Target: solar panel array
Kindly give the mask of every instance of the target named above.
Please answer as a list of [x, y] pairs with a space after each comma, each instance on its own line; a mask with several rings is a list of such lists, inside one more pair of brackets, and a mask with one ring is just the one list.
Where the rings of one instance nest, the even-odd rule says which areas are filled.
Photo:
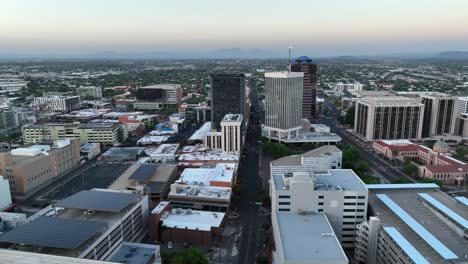
[[437, 209], [441, 211], [451, 219], [466, 229], [468, 229], [468, 221], [458, 214], [446, 206], [435, 199], [430, 195], [426, 193], [418, 193], [418, 195]]
[[408, 257], [410, 257], [412, 261], [416, 264], [429, 264], [429, 262], [421, 255], [419, 251], [415, 248], [411, 244], [396, 228], [392, 227], [384, 227], [384, 229], [389, 236], [401, 247]]
[[456, 255], [440, 241], [435, 237], [425, 228], [420, 224], [404, 210], [400, 207], [389, 197], [385, 194], [377, 194], [376, 196], [397, 216], [407, 225], [418, 235], [442, 257], [447, 260], [458, 259], [458, 256]]
[[136, 200], [137, 200], [139, 196], [135, 194], [118, 192], [103, 191], [89, 190], [85, 190], [56, 203], [55, 206], [59, 207], [79, 209], [88, 210], [93, 210], [109, 212], [120, 212], [131, 203]]
[[42, 216], [9, 232], [0, 235], [0, 242], [19, 244], [66, 249], [75, 249], [95, 235], [98, 232], [105, 229], [106, 223], [94, 221], [79, 220], [75, 219], [59, 218]]
[[156, 171], [158, 167], [158, 165], [154, 164], [142, 164], [129, 178], [130, 180], [141, 181], [148, 181], [152, 178]]

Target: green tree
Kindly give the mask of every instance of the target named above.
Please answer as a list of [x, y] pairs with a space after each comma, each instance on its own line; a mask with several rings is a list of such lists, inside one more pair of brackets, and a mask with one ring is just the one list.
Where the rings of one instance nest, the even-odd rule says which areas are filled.
[[353, 124], [354, 126], [355, 112], [355, 106], [351, 106], [346, 112], [344, 118], [344, 123], [352, 126]]
[[348, 169], [354, 169], [354, 167], [356, 163], [360, 157], [360, 153], [359, 150], [353, 147], [348, 145], [349, 146], [346, 146], [343, 152], [342, 161], [343, 159], [343, 168]]
[[174, 254], [170, 262], [172, 264], [208, 264], [209, 262], [207, 257], [205, 253], [199, 249], [197, 248], [190, 248], [185, 251], [186, 252]]
[[465, 160], [465, 156], [468, 155], [468, 149], [461, 146], [459, 147], [457, 147], [455, 151], [456, 151], [455, 157], [460, 160]]
[[399, 152], [397, 149], [393, 149], [395, 150], [392, 150], [392, 154], [394, 157], [398, 156]]
[[418, 166], [411, 162], [412, 161], [406, 160], [405, 161], [403, 164], [402, 168], [405, 173], [411, 176], [417, 176], [418, 172]]
[[397, 177], [393, 179], [392, 180], [391, 182], [395, 184], [410, 183], [411, 181], [407, 178], [403, 176], [398, 176], [400, 177]]

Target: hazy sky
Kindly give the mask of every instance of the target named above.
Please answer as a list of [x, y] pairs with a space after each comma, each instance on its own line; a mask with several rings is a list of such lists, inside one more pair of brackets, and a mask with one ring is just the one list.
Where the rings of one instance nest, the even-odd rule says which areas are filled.
[[318, 56], [422, 52], [449, 50], [468, 50], [468, 0], [247, 0], [50, 0], [0, 0], [0, 53], [49, 53], [80, 54], [104, 51], [131, 52], [165, 51], [176, 52], [205, 52], [233, 47], [245, 49], [261, 48], [275, 52], [287, 53], [287, 47], [292, 44], [295, 52]]

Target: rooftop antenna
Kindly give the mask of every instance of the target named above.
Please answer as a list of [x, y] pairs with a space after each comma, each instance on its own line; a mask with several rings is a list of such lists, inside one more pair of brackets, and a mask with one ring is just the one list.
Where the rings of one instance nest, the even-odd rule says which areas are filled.
[[292, 46], [289, 46], [289, 50], [288, 61], [288, 71], [291, 72], [291, 60]]

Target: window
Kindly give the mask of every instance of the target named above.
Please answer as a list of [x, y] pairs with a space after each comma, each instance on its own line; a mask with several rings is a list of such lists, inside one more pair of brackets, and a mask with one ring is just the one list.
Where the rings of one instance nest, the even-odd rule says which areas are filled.
[[345, 199], [356, 199], [356, 196], [344, 196]]
[[323, 212], [323, 209], [318, 209], [318, 212]]
[[345, 218], [355, 218], [355, 216], [353, 215], [349, 216], [351, 215], [346, 215], [342, 217]]
[[364, 209], [358, 209], [355, 211], [360, 212], [364, 212]]
[[356, 204], [357, 203], [352, 203], [348, 202], [346, 203], [345, 201], [344, 205], [347, 206], [345, 205], [351, 206], [355, 206]]
[[352, 234], [350, 235], [342, 235], [343, 239], [345, 237], [354, 237], [354, 235]]
[[290, 195], [279, 195], [278, 198], [283, 199], [281, 198], [287, 199], [291, 198]]
[[290, 211], [290, 209], [286, 208], [279, 208], [278, 211]]
[[323, 202], [319, 202], [318, 204], [319, 206], [325, 204]]
[[344, 212], [354, 212], [357, 210], [353, 209], [344, 209]]
[[358, 199], [365, 199], [367, 197], [365, 196], [358, 196]]
[[364, 203], [357, 203], [358, 206], [364, 206], [366, 204]]
[[353, 231], [356, 229], [352, 228], [343, 228], [342, 231]]
[[354, 222], [343, 222], [343, 225], [353, 225], [356, 223]]
[[290, 202], [279, 202], [278, 205], [290, 205]]
[[324, 197], [325, 196], [321, 195], [317, 198], [322, 199], [324, 199]]

